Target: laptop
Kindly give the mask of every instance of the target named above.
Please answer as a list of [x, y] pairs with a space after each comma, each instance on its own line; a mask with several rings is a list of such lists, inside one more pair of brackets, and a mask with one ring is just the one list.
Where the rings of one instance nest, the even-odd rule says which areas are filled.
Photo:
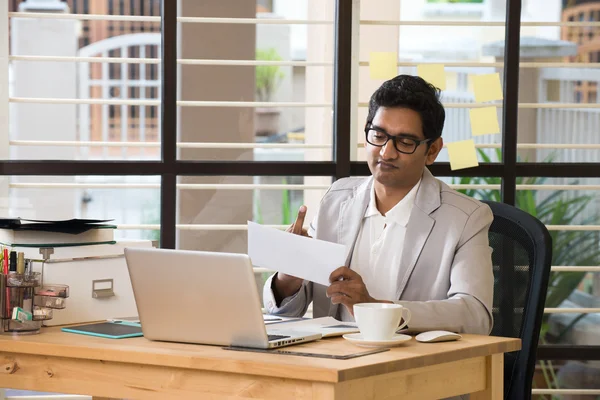
[[144, 337], [151, 340], [266, 349], [276, 348], [320, 339], [323, 335], [313, 332], [302, 333], [295, 330], [289, 333], [279, 329], [276, 334], [269, 335], [264, 322], [256, 283], [250, 258], [244, 254], [145, 248], [124, 248], [125, 256]]

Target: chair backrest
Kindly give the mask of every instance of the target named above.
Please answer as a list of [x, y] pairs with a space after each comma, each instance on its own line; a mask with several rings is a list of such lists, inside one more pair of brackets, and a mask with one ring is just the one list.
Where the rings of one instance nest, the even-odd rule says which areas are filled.
[[517, 400], [531, 398], [531, 389], [536, 360], [536, 353], [541, 326], [552, 258], [552, 239], [546, 227], [535, 217], [511, 205], [489, 201], [484, 201], [492, 210], [494, 218], [489, 231], [490, 245], [493, 249], [494, 285], [494, 299], [493, 303], [494, 325], [490, 335], [521, 338], [522, 346], [520, 351], [506, 354], [504, 367], [505, 377], [505, 399]]

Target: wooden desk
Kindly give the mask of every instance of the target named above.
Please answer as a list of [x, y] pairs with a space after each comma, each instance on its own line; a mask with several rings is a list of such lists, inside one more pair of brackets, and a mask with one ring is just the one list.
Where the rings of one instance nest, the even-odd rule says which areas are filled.
[[[431, 399], [476, 392], [470, 399], [501, 399], [503, 391], [503, 353], [520, 349], [520, 341], [516, 339], [465, 335], [461, 341], [425, 345], [414, 340], [386, 352], [347, 360], [338, 360], [223, 350], [219, 347], [173, 343], [152, 342], [142, 338], [111, 340], [61, 332], [58, 328], [44, 328], [39, 335], [18, 337], [0, 336], [0, 387], [116, 398], [168, 399], [201, 398], [217, 399], [250, 398], [281, 399]], [[365, 351], [340, 338], [334, 338], [285, 348], [289, 350], [339, 354]]]

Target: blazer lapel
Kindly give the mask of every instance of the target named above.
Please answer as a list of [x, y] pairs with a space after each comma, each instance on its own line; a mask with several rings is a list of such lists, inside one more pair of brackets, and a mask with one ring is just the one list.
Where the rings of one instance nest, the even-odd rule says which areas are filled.
[[363, 183], [355, 188], [354, 195], [340, 205], [340, 209], [338, 229], [338, 243], [342, 244], [346, 246], [346, 266], [349, 266], [353, 251], [364, 216], [370, 200], [370, 191], [372, 183], [372, 176]]
[[423, 174], [421, 184], [417, 193], [411, 215], [408, 221], [401, 260], [401, 265], [406, 266], [404, 275], [400, 277], [396, 298], [400, 299], [411, 275], [416, 265], [418, 259], [434, 226], [435, 220], [429, 215], [441, 205], [440, 192], [440, 185], [426, 167]]
[[[345, 245], [347, 251], [345, 265], [349, 267], [353, 252], [366, 209], [369, 203], [370, 193], [373, 177], [371, 176], [360, 185], [356, 187], [352, 197], [342, 203], [340, 207], [338, 230], [338, 243]], [[329, 315], [335, 317], [337, 316], [339, 305], [330, 304]]]

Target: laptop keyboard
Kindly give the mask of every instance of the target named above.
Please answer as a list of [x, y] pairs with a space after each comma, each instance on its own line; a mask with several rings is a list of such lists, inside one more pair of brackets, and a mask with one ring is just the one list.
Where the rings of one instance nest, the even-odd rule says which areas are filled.
[[268, 334], [268, 341], [274, 341], [288, 338], [291, 336], [280, 335], [276, 335]]

